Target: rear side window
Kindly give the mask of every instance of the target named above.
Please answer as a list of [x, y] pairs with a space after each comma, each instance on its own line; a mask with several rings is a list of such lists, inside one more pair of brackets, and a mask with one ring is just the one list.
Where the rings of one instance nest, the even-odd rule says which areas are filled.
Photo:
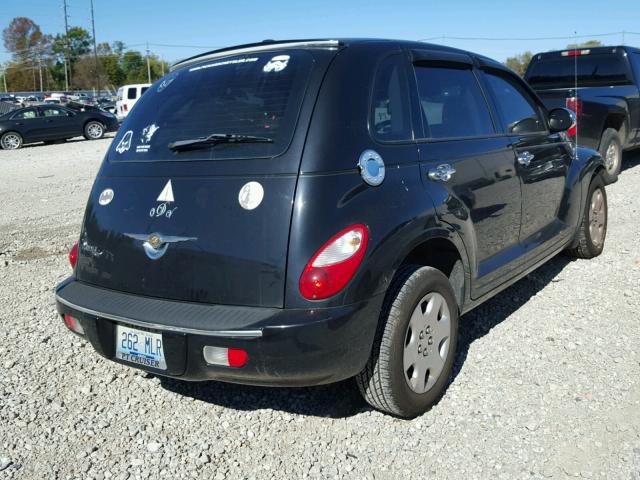
[[576, 79], [579, 86], [603, 86], [630, 83], [627, 67], [622, 57], [612, 54], [593, 55], [589, 54], [572, 57], [562, 57], [544, 58], [540, 60], [534, 59], [526, 75], [526, 79], [530, 85], [536, 88], [544, 87], [549, 88], [569, 88], [575, 85]]
[[416, 66], [415, 71], [423, 122], [425, 126], [425, 136], [436, 139], [445, 138], [484, 136], [491, 135], [495, 133], [486, 101], [473, 72], [469, 69], [447, 68], [431, 66]]
[[546, 128], [538, 112], [534, 101], [515, 80], [504, 76], [486, 72], [486, 77], [488, 86], [494, 98], [497, 109], [502, 121], [502, 126], [505, 132], [510, 133], [523, 134], [541, 132], [546, 132]]
[[49, 107], [41, 109], [43, 116], [47, 117], [62, 116], [66, 116], [67, 114], [64, 110], [57, 108], [51, 107]]
[[[305, 50], [283, 50], [275, 52], [259, 52], [211, 59], [176, 70], [158, 81], [140, 98], [120, 129], [110, 152], [110, 161], [170, 161], [219, 160], [238, 158], [274, 157], [284, 152], [291, 141], [313, 66], [313, 56]], [[213, 143], [202, 142], [202, 138], [214, 135], [257, 136], [259, 142]], [[178, 151], [170, 150], [169, 144], [180, 141], [201, 141], [197, 148]]]
[[400, 54], [387, 57], [380, 63], [375, 77], [371, 111], [371, 123], [374, 136], [379, 140], [386, 141], [412, 140], [412, 135], [411, 121], [409, 113], [409, 103], [408, 90], [405, 66], [403, 62], [404, 57]]
[[137, 95], [137, 88], [135, 87], [129, 87], [127, 91], [127, 99], [136, 99]]
[[141, 95], [145, 93], [149, 88], [150, 87], [142, 87], [141, 90]]

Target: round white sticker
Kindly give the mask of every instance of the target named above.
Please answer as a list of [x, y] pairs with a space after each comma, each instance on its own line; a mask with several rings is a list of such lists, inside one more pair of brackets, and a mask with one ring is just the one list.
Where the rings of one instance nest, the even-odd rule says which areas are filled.
[[241, 207], [247, 210], [252, 210], [258, 207], [261, 203], [264, 197], [264, 189], [260, 183], [253, 181], [245, 184], [240, 190], [238, 196], [238, 200]]
[[105, 206], [109, 204], [113, 200], [114, 196], [114, 192], [112, 189], [108, 188], [108, 189], [103, 190], [100, 195], [98, 200], [100, 205]]

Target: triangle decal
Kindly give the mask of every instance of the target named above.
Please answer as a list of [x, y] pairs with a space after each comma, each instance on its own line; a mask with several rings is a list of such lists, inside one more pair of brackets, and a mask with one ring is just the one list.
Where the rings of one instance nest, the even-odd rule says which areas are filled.
[[157, 199], [157, 201], [162, 202], [175, 202], [172, 187], [171, 180], [169, 180], [159, 195]]

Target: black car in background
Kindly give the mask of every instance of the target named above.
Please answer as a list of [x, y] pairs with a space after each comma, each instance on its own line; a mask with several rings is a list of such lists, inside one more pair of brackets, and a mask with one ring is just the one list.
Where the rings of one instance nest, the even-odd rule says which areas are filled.
[[569, 50], [540, 53], [533, 56], [524, 77], [548, 108], [567, 107], [577, 114], [577, 127], [570, 132], [580, 145], [599, 150], [605, 161], [606, 168], [605, 179], [609, 184], [616, 180], [620, 171], [623, 150], [640, 147], [640, 49], [627, 46], [581, 48]]
[[14, 110], [0, 116], [0, 148], [7, 150], [19, 149], [23, 144], [45, 141], [45, 143], [68, 139], [82, 135], [91, 140], [102, 138], [105, 132], [117, 130], [118, 124], [114, 115], [94, 107], [71, 108], [55, 105], [39, 105]]
[[106, 154], [89, 197], [79, 241], [70, 252], [73, 274], [56, 288], [57, 310], [69, 329], [87, 339], [100, 354], [119, 363], [186, 380], [217, 380], [271, 386], [317, 385], [354, 377], [365, 399], [377, 409], [408, 417], [420, 414], [434, 404], [446, 388], [455, 359], [459, 318], [564, 250], [577, 257], [590, 258], [602, 253], [606, 236], [607, 210], [602, 158], [592, 150], [574, 147], [564, 132], [574, 124], [571, 112], [563, 108], [548, 111], [522, 79], [496, 61], [464, 51], [416, 42], [347, 39], [259, 43], [215, 51], [180, 62], [144, 94], [124, 122]]

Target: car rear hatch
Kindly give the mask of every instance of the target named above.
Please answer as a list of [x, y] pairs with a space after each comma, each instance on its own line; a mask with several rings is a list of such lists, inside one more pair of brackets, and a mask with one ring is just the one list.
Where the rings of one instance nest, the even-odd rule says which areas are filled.
[[177, 69], [153, 85], [137, 103], [117, 134], [98, 174], [86, 210], [75, 274], [77, 280], [109, 289], [174, 300], [233, 305], [283, 307], [288, 239], [298, 171], [309, 120], [322, 78], [339, 44], [322, 45], [264, 49], [206, 56]]

